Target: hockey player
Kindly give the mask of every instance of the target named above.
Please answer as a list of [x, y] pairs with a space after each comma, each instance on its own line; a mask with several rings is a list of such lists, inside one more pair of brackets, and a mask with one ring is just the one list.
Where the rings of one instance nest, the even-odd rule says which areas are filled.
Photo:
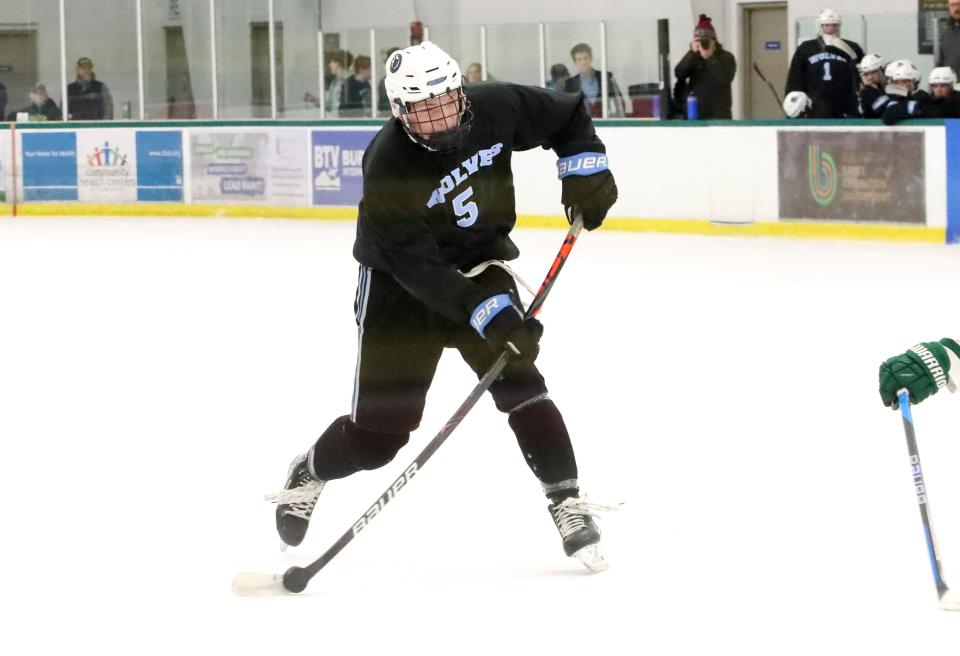
[[957, 372], [960, 372], [960, 344], [953, 339], [945, 338], [937, 342], [925, 342], [917, 345], [902, 354], [889, 358], [879, 366], [879, 389], [882, 402], [887, 406], [895, 409], [899, 406], [897, 394], [900, 389], [907, 389], [911, 403], [919, 403], [944, 387], [954, 392], [957, 386]]
[[886, 79], [884, 75], [884, 68], [886, 63], [879, 54], [873, 53], [864, 56], [857, 68], [860, 75], [861, 85], [858, 95], [859, 99], [858, 107], [861, 115], [865, 118], [881, 118], [879, 110], [886, 104], [887, 99], [884, 94], [884, 88], [886, 84]]
[[960, 118], [960, 93], [956, 92], [957, 76], [951, 67], [934, 67], [929, 76], [930, 94], [926, 96], [921, 104], [921, 115], [926, 118]]
[[875, 104], [876, 109], [880, 114], [885, 125], [892, 125], [906, 118], [921, 117], [921, 104], [927, 94], [919, 89], [920, 74], [917, 68], [908, 60], [895, 60], [886, 66], [885, 73], [887, 81], [884, 95], [879, 98]]
[[474, 84], [465, 89], [457, 62], [431, 42], [393, 52], [387, 60], [385, 86], [394, 116], [374, 137], [363, 158], [363, 191], [353, 252], [360, 265], [355, 307], [359, 341], [351, 414], [336, 418], [307, 452], [293, 459], [284, 491], [275, 496], [277, 529], [284, 543], [295, 546], [303, 540], [318, 497], [326, 482], [389, 464], [419, 424], [437, 363], [445, 347], [454, 347], [479, 376], [506, 350], [512, 357], [503, 374], [490, 388], [496, 407], [506, 415], [527, 463], [541, 484], [566, 555], [579, 557], [591, 570], [606, 568], [599, 550], [600, 535], [588, 503], [579, 497], [577, 465], [567, 429], [535, 364], [543, 327], [536, 319], [524, 319], [512, 271], [502, 262], [520, 254], [509, 234], [516, 221], [511, 159], [514, 152], [542, 146], [556, 151], [563, 203], [570, 213], [577, 207], [588, 231], [599, 227], [617, 197], [617, 187], [581, 96], [500, 82]]
[[858, 44], [840, 37], [841, 20], [838, 13], [830, 9], [824, 9], [818, 17], [819, 33], [816, 38], [803, 42], [797, 49], [792, 59], [785, 92], [802, 91], [812, 99], [814, 118], [838, 118], [859, 116], [856, 94], [858, 83], [855, 67], [861, 60], [864, 53]]
[[787, 118], [795, 119], [796, 118], [810, 118], [812, 114], [812, 101], [803, 91], [795, 91], [790, 93], [784, 98], [783, 105], [783, 109]]

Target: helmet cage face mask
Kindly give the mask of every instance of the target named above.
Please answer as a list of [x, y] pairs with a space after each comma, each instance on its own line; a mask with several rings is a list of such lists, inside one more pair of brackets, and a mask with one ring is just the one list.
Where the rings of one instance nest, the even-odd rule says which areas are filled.
[[449, 152], [459, 148], [470, 129], [472, 121], [472, 114], [469, 101], [462, 89], [458, 87], [422, 100], [405, 103], [396, 98], [392, 102], [394, 113], [399, 119], [408, 135], [413, 141], [428, 150], [438, 152]]

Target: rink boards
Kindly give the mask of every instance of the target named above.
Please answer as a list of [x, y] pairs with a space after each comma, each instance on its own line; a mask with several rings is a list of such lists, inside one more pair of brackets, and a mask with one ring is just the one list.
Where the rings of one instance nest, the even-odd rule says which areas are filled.
[[[960, 172], [960, 121], [918, 121], [891, 128], [872, 121], [669, 122], [598, 121], [621, 195], [606, 225], [609, 229], [684, 233], [870, 239], [940, 243], [960, 241]], [[353, 221], [362, 190], [361, 162], [365, 148], [380, 126], [376, 121], [350, 122], [221, 122], [46, 124], [3, 125], [0, 131], [0, 213], [19, 216], [66, 215], [275, 217]], [[563, 222], [554, 153], [537, 149], [513, 155], [519, 224], [529, 226], [561, 226]]]

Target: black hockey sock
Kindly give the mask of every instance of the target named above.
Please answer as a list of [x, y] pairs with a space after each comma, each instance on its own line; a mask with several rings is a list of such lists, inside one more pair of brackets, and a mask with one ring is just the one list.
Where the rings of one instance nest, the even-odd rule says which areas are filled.
[[572, 445], [565, 424], [559, 411], [551, 399], [545, 398], [509, 414], [508, 421], [516, 436], [519, 445], [528, 465], [543, 485], [549, 498], [559, 495], [560, 499], [577, 494], [577, 465]]
[[310, 472], [318, 479], [328, 481], [346, 477], [358, 471], [375, 469], [388, 464], [409, 439], [409, 433], [383, 433], [366, 430], [353, 423], [348, 416], [342, 416], [335, 420], [320, 437], [310, 451]]

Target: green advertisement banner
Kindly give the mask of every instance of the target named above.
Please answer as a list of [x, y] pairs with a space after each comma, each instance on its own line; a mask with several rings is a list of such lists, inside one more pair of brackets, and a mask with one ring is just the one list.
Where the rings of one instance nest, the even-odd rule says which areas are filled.
[[843, 222], [855, 221], [926, 224], [924, 133], [886, 130], [882, 131], [778, 131], [779, 199], [780, 219], [814, 219]]

